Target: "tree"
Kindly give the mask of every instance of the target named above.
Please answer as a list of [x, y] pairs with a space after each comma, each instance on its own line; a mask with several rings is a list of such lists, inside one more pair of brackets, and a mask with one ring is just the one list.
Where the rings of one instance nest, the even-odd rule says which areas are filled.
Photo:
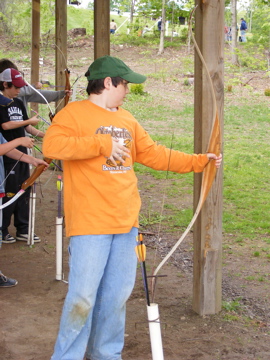
[[237, 44], [237, 37], [238, 33], [237, 26], [237, 0], [231, 0], [231, 19], [232, 37], [232, 45], [231, 43], [232, 49], [232, 63], [236, 65], [237, 63], [238, 65], [238, 57], [236, 52]]
[[[247, 9], [247, 15], [248, 19], [252, 20], [252, 34], [253, 36], [251, 40], [253, 43], [262, 45], [266, 50], [267, 48], [269, 53], [270, 49], [270, 0], [264, 1], [266, 0], [253, 0]], [[251, 24], [249, 24], [249, 31], [251, 30], [250, 27]]]
[[164, 43], [165, 27], [165, 8], [166, 0], [162, 0], [162, 19], [160, 35], [160, 43], [159, 48], [158, 55], [162, 54], [164, 51]]
[[135, 6], [136, 0], [131, 0], [130, 3], [130, 24], [133, 24], [133, 17], [135, 9]]
[[0, 28], [3, 33], [8, 33], [9, 31], [7, 17], [7, 10], [8, 0], [2, 0], [0, 3]]

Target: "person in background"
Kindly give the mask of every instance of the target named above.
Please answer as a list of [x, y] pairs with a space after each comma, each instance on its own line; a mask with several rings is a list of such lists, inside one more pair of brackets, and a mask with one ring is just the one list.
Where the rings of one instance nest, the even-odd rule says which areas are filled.
[[[17, 161], [22, 161], [32, 165], [37, 166], [40, 164], [46, 165], [46, 169], [48, 166], [48, 164], [42, 160], [40, 160], [21, 152], [16, 149], [19, 146], [23, 146], [29, 148], [33, 147], [34, 140], [26, 137], [17, 138], [9, 142], [6, 141], [0, 132], [0, 206], [2, 205], [2, 201], [5, 196], [5, 190], [4, 186], [5, 180], [5, 175], [3, 159], [3, 154]], [[4, 275], [0, 269], [0, 288], [7, 288], [15, 286], [18, 284], [18, 281], [12, 278], [10, 278]], [[11, 104], [13, 100], [6, 98], [2, 95], [0, 95], [0, 106], [7, 106]], [[2, 225], [2, 209], [0, 209], [0, 228]], [[2, 242], [2, 234], [0, 229], [0, 249]]]
[[245, 20], [243, 19], [245, 18], [241, 18], [241, 23], [240, 27], [241, 39], [242, 42], [247, 42], [246, 35], [247, 25]]
[[230, 27], [232, 26], [228, 27], [227, 40], [228, 41], [232, 41], [232, 27]]
[[[32, 126], [38, 125], [39, 119], [35, 116], [29, 119], [22, 101], [16, 98], [20, 94], [20, 89], [26, 85], [20, 72], [12, 68], [9, 68], [0, 73], [0, 89], [5, 97], [11, 100], [11, 103], [5, 106], [0, 106], [0, 131], [6, 140], [10, 141], [18, 138], [25, 137], [25, 131], [36, 137], [44, 137], [44, 133]], [[19, 199], [3, 210], [2, 239], [2, 243], [12, 243], [17, 240], [28, 241], [29, 206], [30, 187]], [[6, 179], [5, 184], [5, 191], [13, 196], [18, 192], [23, 182], [30, 176], [30, 172], [28, 164], [20, 162], [18, 163], [8, 157], [4, 156], [4, 163], [6, 175], [9, 174]], [[12, 215], [14, 215], [14, 225], [16, 228], [16, 239], [8, 233], [8, 228], [11, 222]], [[18, 150], [26, 154], [28, 149], [24, 146], [18, 146]], [[40, 242], [40, 239], [35, 233], [34, 238], [34, 242]], [[7, 202], [9, 199], [5, 196], [3, 203]]]
[[228, 26], [225, 25], [224, 30], [224, 38], [226, 42], [228, 40], [227, 36], [228, 32]]
[[52, 124], [47, 130], [43, 143], [43, 152], [46, 157], [63, 160], [64, 168], [64, 204], [66, 224], [66, 233], [70, 238], [69, 252], [70, 256], [69, 288], [64, 305], [57, 339], [51, 360], [77, 359], [82, 360], [86, 354], [87, 360], [120, 360], [124, 342], [126, 303], [132, 291], [135, 282], [137, 262], [135, 250], [139, 224], [138, 220], [141, 203], [134, 166], [135, 161], [157, 170], [172, 171], [180, 173], [201, 172], [210, 161], [214, 161], [218, 168], [223, 158], [212, 153], [192, 155], [170, 149], [155, 142], [133, 116], [121, 107], [129, 91], [128, 83], [140, 84], [147, 80], [145, 76], [133, 71], [120, 59], [104, 55], [93, 62], [86, 73], [88, 99], [70, 103], [56, 115]]
[[145, 25], [145, 26], [142, 32], [142, 36], [143, 36], [148, 32], [151, 30], [149, 29], [148, 25]]
[[116, 28], [117, 30], [117, 25], [114, 20], [113, 18], [110, 23], [110, 32], [111, 34], [115, 34]]
[[158, 21], [157, 25], [158, 31], [161, 31], [162, 23], [162, 18]]

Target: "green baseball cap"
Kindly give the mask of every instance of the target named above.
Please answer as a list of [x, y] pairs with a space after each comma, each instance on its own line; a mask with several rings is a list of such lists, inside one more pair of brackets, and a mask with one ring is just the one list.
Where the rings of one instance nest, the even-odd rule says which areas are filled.
[[146, 76], [137, 73], [133, 71], [121, 60], [115, 57], [107, 55], [98, 58], [92, 63], [88, 69], [90, 73], [87, 77], [88, 80], [92, 80], [103, 79], [107, 77], [120, 77], [128, 82], [138, 84], [142, 83], [146, 80]]

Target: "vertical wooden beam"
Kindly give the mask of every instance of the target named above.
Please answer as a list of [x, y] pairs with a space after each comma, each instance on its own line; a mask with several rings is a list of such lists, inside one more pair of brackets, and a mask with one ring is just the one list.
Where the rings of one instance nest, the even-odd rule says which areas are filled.
[[[64, 90], [65, 82], [65, 70], [67, 67], [67, 2], [62, 0], [56, 0], [55, 15], [55, 20], [56, 34], [55, 39], [56, 43], [55, 56], [55, 61], [56, 65], [55, 74], [56, 90]], [[64, 106], [63, 100], [57, 108], [57, 111], [61, 110]]]
[[[31, 84], [36, 84], [39, 80], [39, 68], [40, 46], [40, 0], [32, 0], [32, 35], [31, 56]], [[31, 106], [34, 110], [38, 111], [38, 104], [36, 103], [32, 103]]]
[[110, 0], [94, 0], [94, 59], [106, 55], [110, 55]]
[[[222, 256], [222, 170], [219, 169], [211, 190], [194, 227], [194, 233], [193, 306], [194, 311], [201, 315], [218, 313], [221, 309], [221, 287], [222, 275], [221, 270]], [[224, 83], [224, 55], [223, 51], [224, 45], [224, 0], [196, 0], [197, 8], [195, 14], [195, 37], [203, 55], [210, 73], [214, 87], [221, 126], [223, 130]], [[195, 106], [194, 129], [194, 145], [196, 153], [204, 153], [207, 149], [208, 142], [212, 126], [213, 110], [213, 102], [209, 88], [209, 83], [206, 76], [206, 72], [202, 65], [201, 61], [196, 53], [195, 58]], [[201, 174], [196, 174], [194, 178], [194, 208], [196, 208], [198, 202], [201, 183]]]

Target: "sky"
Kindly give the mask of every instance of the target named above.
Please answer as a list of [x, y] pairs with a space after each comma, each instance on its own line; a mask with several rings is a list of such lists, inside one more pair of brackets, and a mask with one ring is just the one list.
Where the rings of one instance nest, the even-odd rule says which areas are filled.
[[[245, 8], [247, 8], [250, 3], [251, 0], [238, 0], [237, 2], [238, 8], [242, 6]], [[93, 2], [93, 0], [79, 0], [81, 3], [80, 8], [87, 8], [89, 2]]]

